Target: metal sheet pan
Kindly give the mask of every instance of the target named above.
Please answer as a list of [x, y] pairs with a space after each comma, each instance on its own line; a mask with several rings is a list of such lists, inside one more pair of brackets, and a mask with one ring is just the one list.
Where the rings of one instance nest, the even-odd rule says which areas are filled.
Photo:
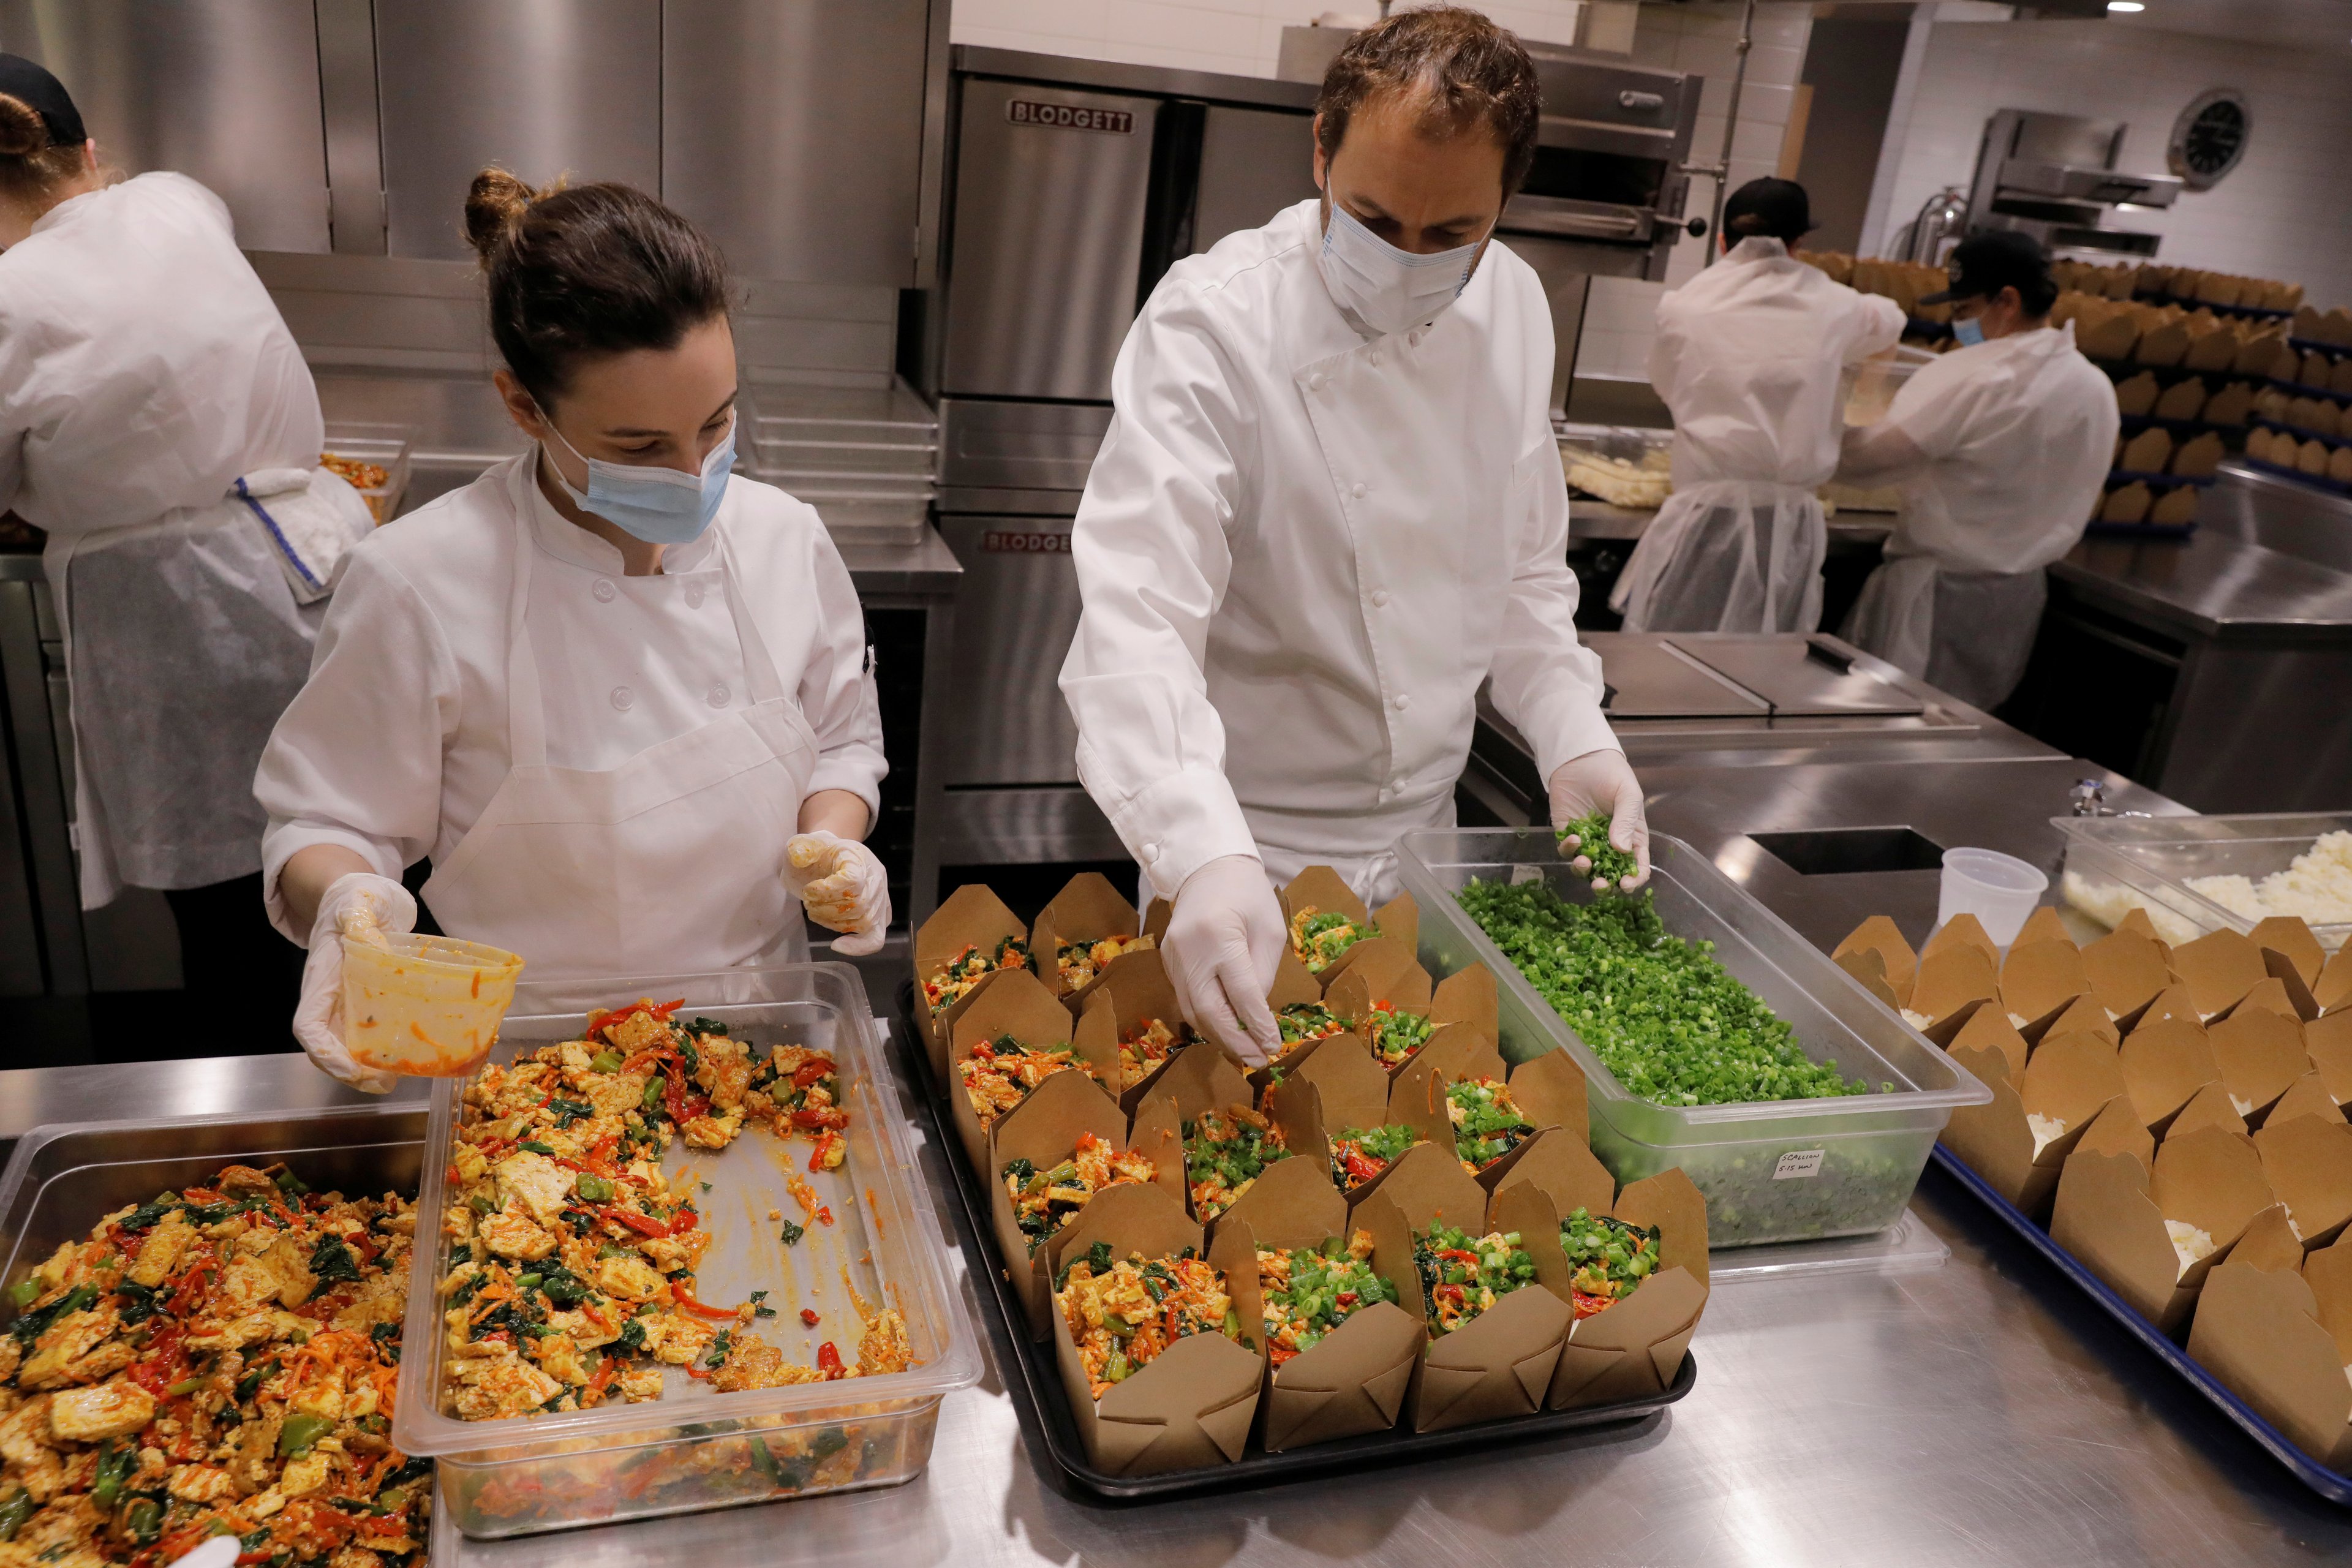
[[1013, 1291], [1003, 1259], [994, 1245], [990, 1195], [967, 1161], [956, 1156], [957, 1137], [911, 1017], [911, 983], [901, 983], [891, 1042], [901, 1070], [916, 1085], [930, 1114], [961, 1202], [950, 1210], [975, 1280], [984, 1275], [991, 1289], [977, 1292], [995, 1360], [1040, 1468], [1057, 1489], [1118, 1501], [1158, 1501], [1193, 1497], [1223, 1497], [1241, 1489], [1320, 1476], [1358, 1473], [1380, 1466], [1482, 1449], [1567, 1432], [1613, 1427], [1625, 1429], [1683, 1398], [1696, 1382], [1696, 1357], [1687, 1354], [1673, 1384], [1657, 1395], [1578, 1410], [1542, 1413], [1513, 1420], [1424, 1434], [1398, 1429], [1271, 1455], [1252, 1448], [1242, 1459], [1221, 1467], [1139, 1477], [1112, 1476], [1090, 1466], [1050, 1349], [1028, 1338], [1023, 1304]]

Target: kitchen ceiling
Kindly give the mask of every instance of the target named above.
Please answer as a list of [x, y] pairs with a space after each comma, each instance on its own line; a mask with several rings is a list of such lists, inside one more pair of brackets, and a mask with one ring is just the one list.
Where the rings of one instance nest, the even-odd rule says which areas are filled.
[[2145, 0], [2146, 9], [2134, 14], [2109, 13], [2109, 25], [2219, 37], [2270, 46], [2352, 51], [2352, 0]]

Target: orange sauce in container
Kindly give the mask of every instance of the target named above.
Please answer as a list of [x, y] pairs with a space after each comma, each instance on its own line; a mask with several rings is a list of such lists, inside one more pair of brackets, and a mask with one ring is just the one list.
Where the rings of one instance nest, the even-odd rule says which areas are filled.
[[499, 1027], [512, 1001], [523, 960], [496, 947], [447, 938], [398, 933], [386, 935], [383, 943], [344, 938], [343, 1037], [354, 1058], [364, 1067], [407, 1076], [457, 1077], [469, 1074], [483, 1062], [497, 1038]]

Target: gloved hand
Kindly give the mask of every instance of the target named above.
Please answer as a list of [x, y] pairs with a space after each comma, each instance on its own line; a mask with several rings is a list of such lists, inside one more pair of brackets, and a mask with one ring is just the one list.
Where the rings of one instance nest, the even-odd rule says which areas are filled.
[[241, 1543], [235, 1536], [222, 1535], [205, 1541], [185, 1553], [173, 1560], [165, 1568], [231, 1568], [244, 1550]]
[[373, 873], [352, 871], [331, 882], [321, 898], [310, 937], [299, 997], [293, 1022], [293, 1034], [315, 1065], [331, 1076], [366, 1093], [386, 1093], [394, 1087], [395, 1076], [362, 1067], [352, 1057], [342, 1035], [343, 937], [360, 940], [413, 931], [418, 913], [415, 899], [398, 882]]
[[[1649, 835], [1644, 813], [1642, 789], [1623, 753], [1615, 748], [1591, 751], [1560, 765], [1549, 781], [1550, 817], [1555, 829], [1598, 811], [1610, 816], [1609, 846], [1636, 858], [1637, 872], [1621, 879], [1621, 889], [1630, 891], [1641, 887], [1650, 877]], [[1560, 843], [1562, 855], [1575, 855], [1570, 866], [1581, 876], [1592, 871], [1591, 856], [1575, 852], [1583, 847], [1573, 834]]]
[[892, 917], [885, 868], [866, 845], [821, 830], [794, 836], [788, 845], [782, 876], [787, 885], [803, 902], [810, 919], [828, 929], [847, 933], [829, 944], [835, 952], [847, 956], [866, 956], [880, 950]]
[[1267, 1000], [1286, 938], [1282, 914], [1262, 862], [1255, 856], [1232, 855], [1212, 860], [1196, 869], [1181, 887], [1160, 948], [1168, 974], [1185, 1016], [1255, 1068], [1280, 1052], [1279, 1030]]

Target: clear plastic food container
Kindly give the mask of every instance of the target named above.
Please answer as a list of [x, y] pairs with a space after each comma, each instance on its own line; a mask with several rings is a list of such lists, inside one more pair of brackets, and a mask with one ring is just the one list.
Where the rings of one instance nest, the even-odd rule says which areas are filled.
[[[2146, 909], [2160, 937], [2176, 944], [2223, 928], [2249, 933], [2263, 916], [2235, 910], [2187, 886], [2191, 879], [2238, 875], [2256, 883], [2286, 868], [2324, 834], [2352, 830], [2352, 813], [2280, 813], [2213, 816], [2055, 817], [2049, 820], [2066, 840], [2060, 879], [2064, 903], [2111, 928], [2134, 906]], [[2352, 935], [2352, 922], [2312, 922], [2312, 930], [2323, 947], [2335, 952]]]
[[935, 491], [939, 444], [937, 416], [912, 389], [896, 383], [886, 388], [760, 387], [755, 392], [756, 407], [741, 450], [751, 474], [813, 505], [835, 538], [845, 542], [905, 543], [919, 541]]
[[1420, 961], [1438, 978], [1481, 961], [1498, 975], [1502, 1054], [1514, 1064], [1551, 1049], [1568, 1049], [1587, 1075], [1591, 1149], [1622, 1184], [1680, 1166], [1707, 1198], [1710, 1244], [1718, 1247], [1874, 1233], [1900, 1219], [1929, 1153], [1954, 1107], [1986, 1102], [1991, 1092], [1933, 1047], [1810, 943], [1682, 840], [1653, 836], [1653, 879], [1657, 912], [1671, 934], [1714, 944], [1713, 957], [1794, 1029], [1799, 1046], [1813, 1061], [1834, 1059], [1843, 1075], [1891, 1089], [1847, 1098], [1671, 1108], [1632, 1095], [1461, 908], [1453, 894], [1474, 879], [1516, 882], [1540, 879], [1570, 902], [1591, 902], [1590, 883], [1571, 872], [1548, 828], [1427, 830], [1404, 836], [1399, 850], [1401, 879], [1421, 905]]
[[1885, 416], [1896, 394], [1920, 368], [1939, 357], [1933, 352], [1901, 344], [1846, 368], [1841, 374], [1841, 399], [1846, 426], [1864, 426], [1876, 424]]
[[[948, 1278], [944, 1242], [898, 1106], [863, 984], [848, 964], [824, 963], [698, 975], [523, 984], [490, 1059], [502, 1064], [551, 1041], [578, 1037], [588, 1012], [648, 996], [719, 1021], [759, 1047], [793, 1042], [829, 1051], [839, 1065], [850, 1153], [839, 1171], [806, 1173], [807, 1145], [750, 1128], [717, 1154], [674, 1142], [663, 1163], [675, 1184], [685, 1170], [710, 1186], [696, 1201], [714, 1240], [695, 1278], [702, 1300], [735, 1303], [761, 1289], [776, 1313], [753, 1328], [791, 1360], [812, 1364], [818, 1342], [839, 1341], [845, 1361], [861, 1328], [848, 1292], [900, 1309], [913, 1358], [905, 1373], [722, 1394], [669, 1367], [659, 1401], [474, 1423], [456, 1418], [443, 1395], [446, 1349], [436, 1287], [447, 1271], [448, 1243], [419, 1237], [393, 1441], [403, 1453], [436, 1456], [445, 1508], [466, 1535], [487, 1539], [905, 1482], [927, 1465], [940, 1398], [980, 1376], [978, 1342]], [[419, 1215], [443, 1215], [463, 1079], [435, 1085]], [[782, 1223], [807, 1218], [785, 1184], [805, 1180], [835, 1218], [786, 1247]], [[803, 1328], [803, 1307], [819, 1314], [817, 1325]]]
[[355, 486], [366, 500], [375, 522], [380, 526], [396, 517], [410, 479], [412, 452], [411, 429], [404, 425], [361, 422], [331, 422], [326, 425], [322, 456], [344, 459], [353, 464], [371, 464], [384, 469], [383, 482], [372, 486]]

